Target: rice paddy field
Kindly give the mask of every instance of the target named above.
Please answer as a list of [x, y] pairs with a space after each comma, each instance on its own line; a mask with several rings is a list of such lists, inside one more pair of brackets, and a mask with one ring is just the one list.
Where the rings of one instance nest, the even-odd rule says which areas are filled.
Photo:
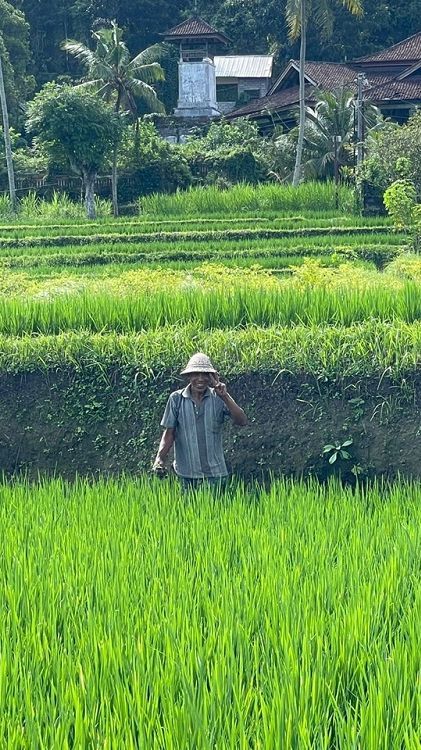
[[[385, 217], [363, 218], [354, 211], [352, 192], [343, 186], [337, 194], [331, 185], [302, 185], [297, 191], [278, 186], [238, 187], [225, 193], [213, 189], [142, 199], [138, 216], [113, 220], [104, 209], [96, 222], [87, 223], [70, 203], [56, 197], [50, 206], [29, 198], [18, 218], [0, 220], [0, 400], [3, 412], [0, 453], [0, 749], [273, 750], [418, 750], [421, 746], [421, 509], [420, 464], [421, 260]], [[205, 489], [185, 496], [172, 476], [160, 482], [148, 471], [156, 449], [162, 408], [184, 362], [198, 349], [209, 353], [250, 418], [247, 429], [227, 436], [227, 452], [236, 474], [223, 494], [215, 497]], [[349, 441], [348, 456], [330, 465], [322, 447]]]

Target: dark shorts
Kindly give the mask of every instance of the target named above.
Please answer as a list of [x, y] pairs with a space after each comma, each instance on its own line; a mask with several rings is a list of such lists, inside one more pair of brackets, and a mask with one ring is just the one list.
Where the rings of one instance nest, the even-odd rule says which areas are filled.
[[216, 494], [222, 491], [226, 486], [228, 477], [224, 476], [218, 477], [191, 478], [178, 476], [183, 492], [191, 491], [203, 487], [208, 487], [212, 492]]

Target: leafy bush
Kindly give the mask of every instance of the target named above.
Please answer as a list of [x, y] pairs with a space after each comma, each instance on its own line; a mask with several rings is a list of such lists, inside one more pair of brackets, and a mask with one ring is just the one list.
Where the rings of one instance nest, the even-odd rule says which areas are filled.
[[404, 179], [394, 181], [386, 190], [383, 199], [387, 210], [394, 222], [396, 229], [406, 231], [411, 235], [414, 248], [417, 251], [420, 238], [421, 228], [421, 215], [420, 211], [421, 207], [417, 203], [417, 196], [415, 187], [412, 181]]
[[123, 191], [120, 186], [119, 195], [121, 200], [126, 201], [134, 200], [140, 195], [147, 195], [158, 192], [163, 193], [174, 192], [177, 188], [185, 189], [191, 184], [192, 178], [187, 161], [177, 148], [165, 141], [158, 133], [153, 123], [149, 122], [140, 122], [137, 130], [133, 127], [127, 128], [122, 142], [119, 165], [120, 169], [132, 176], [132, 184]]
[[[11, 127], [10, 132], [13, 154], [13, 162], [16, 175], [31, 173], [42, 173], [47, 171], [48, 161], [45, 155], [43, 155], [37, 147], [31, 148], [25, 138]], [[6, 186], [7, 171], [4, 144], [3, 131], [0, 126], [0, 178]]]
[[284, 141], [278, 143], [261, 137], [256, 124], [246, 119], [239, 119], [230, 124], [224, 121], [212, 123], [206, 135], [200, 134], [192, 136], [180, 150], [185, 156], [196, 182], [207, 185], [217, 183], [221, 188], [242, 182], [253, 184], [267, 180], [273, 175], [285, 177], [290, 168], [291, 156], [290, 144]]
[[368, 156], [363, 165], [360, 172], [360, 178], [383, 191], [393, 182], [402, 178], [411, 180], [415, 187], [417, 195], [421, 197], [421, 161], [419, 157], [421, 150], [421, 110], [417, 110], [411, 117], [406, 125], [399, 125], [395, 123], [388, 123], [378, 131], [372, 131], [367, 140]]

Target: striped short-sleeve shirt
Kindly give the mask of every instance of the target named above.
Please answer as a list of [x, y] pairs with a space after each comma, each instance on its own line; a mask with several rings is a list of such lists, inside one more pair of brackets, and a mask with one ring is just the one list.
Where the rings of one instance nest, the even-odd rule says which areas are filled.
[[213, 389], [208, 387], [200, 403], [196, 403], [191, 396], [190, 385], [185, 388], [175, 391], [169, 397], [161, 423], [163, 428], [175, 428], [174, 455], [174, 470], [180, 476], [188, 478], [222, 477], [228, 474], [223, 452], [222, 437], [224, 419], [230, 414], [226, 405]]

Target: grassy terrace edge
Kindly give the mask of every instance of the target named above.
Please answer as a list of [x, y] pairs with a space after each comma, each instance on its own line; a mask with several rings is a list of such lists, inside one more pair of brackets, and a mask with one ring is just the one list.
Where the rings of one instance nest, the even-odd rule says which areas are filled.
[[86, 235], [38, 236], [19, 238], [0, 238], [0, 247], [5, 248], [44, 247], [53, 245], [59, 247], [70, 245], [89, 245], [103, 243], [111, 245], [123, 242], [127, 244], [136, 244], [158, 242], [172, 243], [193, 241], [198, 242], [233, 240], [271, 239], [297, 237], [310, 237], [338, 235], [351, 235], [390, 234], [391, 230], [389, 226], [377, 225], [367, 227], [356, 226], [328, 227], [310, 227], [294, 229], [273, 229], [267, 228], [228, 230], [157, 232], [129, 234], [113, 233]]
[[136, 371], [136, 380], [151, 380], [163, 372], [177, 375], [185, 361], [194, 350], [205, 350], [216, 362], [224, 375], [231, 376], [255, 371], [298, 374], [306, 373], [334, 379], [358, 376], [381, 376], [386, 373], [391, 378], [399, 379], [402, 374], [419, 371], [421, 363], [421, 323], [385, 322], [369, 321], [347, 327], [318, 326], [286, 328], [282, 327], [268, 328], [251, 327], [244, 330], [215, 330], [211, 332], [198, 331], [195, 325], [173, 326], [143, 333], [121, 334], [92, 334], [88, 332], [67, 332], [56, 335], [25, 336], [21, 338], [0, 336], [0, 374], [58, 370], [65, 368], [82, 369], [95, 369], [107, 379], [110, 371], [129, 368]]

